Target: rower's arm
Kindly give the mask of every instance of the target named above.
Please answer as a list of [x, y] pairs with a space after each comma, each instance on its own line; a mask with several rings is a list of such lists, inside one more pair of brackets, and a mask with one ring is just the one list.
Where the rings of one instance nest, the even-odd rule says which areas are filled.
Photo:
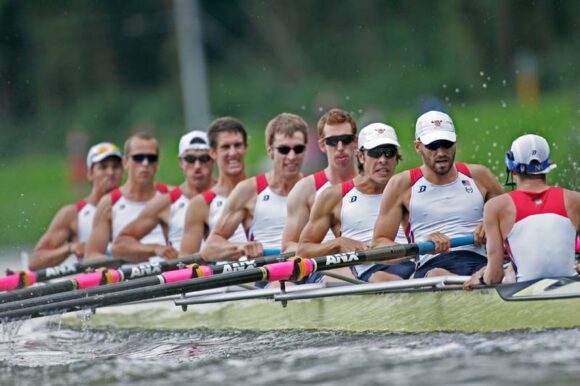
[[84, 260], [88, 261], [101, 259], [106, 256], [107, 246], [111, 238], [112, 230], [111, 219], [112, 203], [110, 194], [102, 197], [96, 209], [91, 233], [89, 239], [86, 244]]
[[410, 177], [409, 172], [403, 172], [392, 177], [385, 188], [381, 202], [379, 214], [376, 221], [374, 229], [373, 240], [370, 247], [375, 248], [396, 244], [395, 239], [397, 235], [399, 227], [403, 219], [406, 206], [404, 201], [410, 186]]
[[231, 193], [219, 218], [214, 228], [211, 232], [201, 252], [203, 259], [207, 261], [219, 261], [228, 258], [238, 258], [244, 255], [243, 249], [246, 243], [233, 243], [228, 240], [234, 233], [240, 224], [244, 223], [246, 219], [249, 215], [248, 206], [250, 202], [254, 202], [257, 196], [254, 179], [251, 178], [238, 184]]
[[184, 230], [179, 256], [189, 256], [199, 252], [202, 241], [206, 233], [208, 217], [209, 215], [209, 208], [205, 200], [202, 195], [198, 195], [192, 199], [186, 211]]
[[303, 179], [297, 183], [288, 195], [287, 208], [287, 218], [282, 237], [282, 252], [293, 252], [297, 250], [301, 232], [306, 225], [309, 219], [311, 205], [316, 193], [314, 183], [314, 178], [311, 175], [307, 178]]
[[486, 230], [486, 236], [487, 240], [486, 245], [488, 262], [484, 274], [484, 281], [488, 284], [496, 284], [501, 283], [504, 273], [503, 269], [504, 255], [504, 238], [502, 234], [501, 219], [503, 213], [511, 212], [508, 206], [512, 203], [507, 195], [499, 197], [495, 198], [486, 203], [484, 207], [484, 226]]
[[313, 207], [309, 219], [300, 236], [300, 242], [297, 249], [297, 256], [308, 258], [338, 253], [342, 251], [341, 246], [349, 241], [349, 239], [339, 237], [335, 239], [324, 242], [322, 241], [330, 228], [337, 222], [336, 212], [340, 213], [341, 195], [341, 184], [325, 189], [316, 201]]
[[498, 180], [488, 168], [482, 165], [471, 164], [467, 166], [471, 172], [474, 179], [477, 185], [483, 196], [485, 202], [504, 193], [504, 190]]
[[77, 236], [71, 227], [77, 213], [75, 205], [67, 205], [59, 210], [51, 222], [48, 229], [41, 238], [37, 244], [30, 258], [29, 265], [29, 270], [37, 270], [57, 265], [63, 262], [75, 249], [72, 243], [73, 239]]
[[130, 262], [139, 262], [148, 261], [148, 257], [158, 256], [171, 259], [177, 257], [177, 252], [173, 247], [159, 244], [144, 244], [139, 241], [151, 232], [157, 226], [168, 221], [162, 217], [168, 217], [168, 213], [171, 202], [169, 194], [162, 194], [154, 197], [145, 207], [135, 220], [128, 224], [115, 239], [112, 244], [111, 251], [112, 256], [117, 257]]
[[569, 218], [573, 224], [576, 228], [577, 233], [580, 232], [580, 192], [573, 191], [565, 189], [564, 194], [565, 207]]

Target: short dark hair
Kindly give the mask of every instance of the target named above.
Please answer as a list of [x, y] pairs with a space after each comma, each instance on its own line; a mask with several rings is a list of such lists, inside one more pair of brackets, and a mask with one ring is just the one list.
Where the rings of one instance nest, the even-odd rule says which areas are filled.
[[242, 135], [244, 144], [247, 144], [247, 132], [245, 128], [241, 122], [237, 119], [232, 117], [227, 116], [215, 119], [209, 126], [207, 134], [208, 136], [210, 147], [215, 150], [217, 146], [217, 139], [220, 133], [227, 132], [235, 133], [239, 133]]
[[355, 135], [357, 134], [357, 126], [355, 121], [351, 114], [346, 111], [337, 108], [333, 108], [324, 114], [319, 120], [317, 126], [318, 134], [320, 139], [324, 138], [324, 127], [326, 124], [331, 125], [341, 124], [347, 122], [351, 125], [352, 129], [352, 134]]
[[139, 139], [147, 141], [154, 141], [156, 146], [156, 150], [159, 154], [159, 144], [157, 139], [152, 134], [144, 132], [138, 132], [133, 134], [128, 138], [127, 139], [124, 144], [124, 156], [128, 156], [130, 155], [131, 145], [133, 139]]
[[293, 136], [295, 132], [302, 132], [306, 144], [308, 141], [308, 125], [304, 119], [297, 115], [289, 113], [281, 113], [268, 122], [265, 133], [266, 144], [269, 146], [273, 144], [275, 135], [280, 134], [289, 137]]

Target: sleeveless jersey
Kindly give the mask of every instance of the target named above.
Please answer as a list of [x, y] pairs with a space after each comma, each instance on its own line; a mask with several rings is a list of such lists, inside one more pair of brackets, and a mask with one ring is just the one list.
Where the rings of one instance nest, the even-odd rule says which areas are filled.
[[[202, 193], [202, 195], [209, 208], [208, 213], [208, 225], [210, 233], [215, 226], [222, 212], [226, 202], [227, 198], [223, 196], [217, 194], [211, 190]], [[228, 240], [232, 242], [246, 242], [247, 238], [242, 224], [240, 224], [233, 234]]]
[[83, 200], [79, 200], [75, 205], [77, 212], [77, 226], [78, 242], [86, 242], [89, 238], [92, 228], [93, 221], [96, 209], [96, 206], [87, 202]]
[[171, 245], [178, 251], [181, 249], [181, 241], [183, 237], [185, 222], [185, 216], [190, 200], [184, 195], [178, 186], [169, 192], [171, 202], [170, 209], [168, 227], [168, 238]]
[[567, 214], [564, 201], [564, 189], [556, 187], [551, 187], [544, 191], [539, 193], [516, 190], [508, 193], [516, 208], [516, 218], [515, 223], [507, 237], [506, 244], [508, 252], [516, 268], [517, 276], [517, 281], [531, 280], [548, 277], [573, 276], [577, 274], [575, 268], [575, 253], [576, 229]]
[[283, 230], [286, 222], [287, 212], [287, 196], [282, 196], [273, 192], [269, 186], [265, 175], [256, 176], [257, 199], [254, 212], [253, 221], [248, 233], [248, 240], [253, 241], [259, 241], [265, 249], [280, 249]]
[[[375, 223], [379, 213], [382, 194], [373, 194], [371, 195], [362, 193], [355, 187], [353, 179], [342, 183], [341, 229], [341, 236], [346, 237], [363, 242], [368, 242], [372, 240]], [[361, 264], [354, 267], [359, 276], [372, 267], [375, 264]], [[395, 241], [399, 243], [407, 243], [403, 229], [400, 227]]]
[[[477, 226], [482, 223], [484, 200], [467, 166], [463, 163], [455, 163], [458, 174], [454, 182], [443, 185], [432, 184], [423, 176], [420, 168], [411, 169], [411, 195], [409, 207], [409, 215], [408, 238], [413, 242], [425, 241], [432, 232], [440, 232], [450, 237], [456, 237], [472, 235]], [[470, 245], [451, 249], [455, 250], [469, 250], [486, 257], [484, 246], [478, 247]], [[419, 257], [419, 267], [437, 255], [426, 254]]]
[[[119, 235], [123, 228], [135, 219], [139, 215], [149, 201], [144, 201], [140, 202], [128, 200], [122, 195], [121, 190], [118, 188], [111, 192], [112, 204], [112, 210], [111, 214], [112, 222], [112, 241]], [[161, 226], [157, 225], [151, 232], [139, 241], [145, 244], [157, 244], [164, 245], [167, 243]], [[168, 193], [167, 185], [162, 184], [157, 184], [156, 187], [157, 191], [156, 194]]]
[[[315, 183], [315, 196], [314, 203], [318, 199], [319, 195], [326, 189], [331, 186], [331, 184], [326, 175], [323, 169], [313, 174], [314, 179]], [[329, 230], [323, 240], [323, 242], [334, 239], [335, 237], [332, 231], [333, 230]]]

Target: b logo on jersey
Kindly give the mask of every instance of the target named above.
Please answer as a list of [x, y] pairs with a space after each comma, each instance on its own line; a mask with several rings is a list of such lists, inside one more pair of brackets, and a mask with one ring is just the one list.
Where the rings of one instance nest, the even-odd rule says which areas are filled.
[[421, 193], [426, 191], [426, 187], [425, 185], [421, 185], [419, 188], [418, 193]]
[[268, 201], [270, 197], [267, 193], [266, 195], [263, 196], [263, 200], [261, 201]]
[[221, 201], [217, 201], [216, 206], [217, 207], [219, 208], [220, 207], [223, 205], [223, 201], [219, 200]]
[[125, 205], [123, 203], [121, 206], [120, 204], [119, 210], [124, 210], [125, 209]]
[[467, 193], [473, 193], [473, 189], [469, 181], [467, 180], [463, 180], [461, 181], [463, 185], [464, 186]]
[[183, 202], [181, 202], [178, 207], [180, 209], [182, 209], [185, 205], [185, 203]]
[[357, 201], [357, 196], [351, 196], [350, 201], [350, 203], [353, 203]]

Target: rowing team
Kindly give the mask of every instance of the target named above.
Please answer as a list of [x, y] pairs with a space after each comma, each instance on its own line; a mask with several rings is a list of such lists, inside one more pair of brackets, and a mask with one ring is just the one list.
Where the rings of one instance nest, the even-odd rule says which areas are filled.
[[[550, 277], [576, 275], [575, 252], [580, 221], [580, 193], [547, 185], [545, 175], [556, 167], [550, 160], [549, 144], [538, 135], [525, 135], [515, 139], [506, 155], [506, 165], [517, 186], [515, 191], [505, 193], [494, 175], [483, 165], [456, 162], [457, 137], [453, 121], [446, 113], [430, 111], [420, 116], [416, 122], [414, 148], [423, 160], [421, 167], [394, 173], [402, 157], [396, 130], [384, 123], [373, 123], [358, 131], [356, 122], [348, 112], [333, 108], [318, 120], [318, 147], [327, 156], [328, 167], [306, 177], [301, 173], [308, 137], [308, 125], [300, 116], [287, 113], [278, 114], [265, 128], [266, 149], [273, 166], [265, 173], [248, 179], [245, 172], [245, 157], [248, 149], [247, 132], [239, 120], [229, 117], [215, 119], [206, 132], [193, 131], [184, 135], [179, 142], [178, 161], [184, 175], [184, 182], [176, 188], [156, 183], [159, 149], [157, 139], [145, 133], [136, 133], [126, 140], [123, 155], [114, 144], [101, 143], [92, 147], [87, 155], [88, 179], [92, 184], [92, 193], [75, 204], [63, 207], [57, 214], [36, 247], [30, 261], [30, 269], [34, 270], [59, 264], [70, 258], [89, 260], [110, 254], [131, 262], [142, 262], [154, 257], [168, 259], [200, 253], [207, 262], [262, 256], [265, 249], [279, 249], [305, 258], [411, 242], [432, 240], [436, 246], [435, 254], [423, 255], [414, 261], [360, 265], [338, 273], [370, 282], [448, 275], [472, 275], [466, 286]], [[450, 238], [474, 235], [474, 245], [450, 249]], [[305, 281], [333, 280], [315, 273]], [[217, 181], [211, 174], [215, 162], [218, 170]], [[127, 174], [126, 184], [120, 185], [124, 168]], [[511, 261], [504, 267], [505, 250]]]

